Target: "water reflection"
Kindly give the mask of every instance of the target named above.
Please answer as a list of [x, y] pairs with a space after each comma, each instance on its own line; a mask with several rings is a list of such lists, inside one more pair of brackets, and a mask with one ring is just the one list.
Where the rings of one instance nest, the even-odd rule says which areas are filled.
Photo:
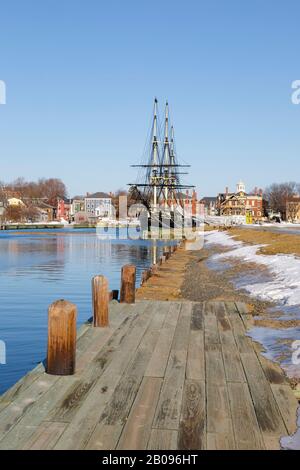
[[47, 308], [50, 303], [59, 298], [65, 298], [75, 303], [78, 307], [78, 324], [91, 316], [91, 278], [98, 273], [108, 277], [110, 289], [119, 289], [121, 265], [132, 263], [137, 266], [137, 286], [140, 281], [141, 272], [160, 256], [166, 243], [162, 241], [140, 240], [136, 241], [126, 240], [126, 234], [118, 240], [114, 239], [100, 240], [92, 230], [78, 231], [62, 230], [58, 234], [48, 231], [21, 234], [4, 232], [0, 234], [0, 340], [6, 341], [7, 351], [7, 365], [0, 365], [0, 394], [45, 357], [47, 322]]

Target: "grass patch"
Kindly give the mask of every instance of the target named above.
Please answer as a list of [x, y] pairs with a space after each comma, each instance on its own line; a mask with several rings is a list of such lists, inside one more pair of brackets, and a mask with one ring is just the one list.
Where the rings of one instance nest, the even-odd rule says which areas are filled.
[[296, 235], [283, 233], [277, 233], [271, 232], [267, 230], [259, 230], [247, 228], [248, 229], [232, 228], [229, 230], [229, 234], [233, 236], [236, 240], [251, 244], [265, 245], [258, 250], [258, 253], [267, 255], [284, 254], [292, 254], [300, 256], [300, 235]]

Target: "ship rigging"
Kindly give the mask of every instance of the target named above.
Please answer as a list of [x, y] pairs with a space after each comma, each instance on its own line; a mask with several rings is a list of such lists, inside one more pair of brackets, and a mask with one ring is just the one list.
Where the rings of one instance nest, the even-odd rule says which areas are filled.
[[166, 102], [164, 117], [163, 132], [163, 138], [160, 138], [161, 131], [158, 116], [158, 103], [155, 97], [152, 123], [150, 134], [150, 138], [146, 147], [146, 161], [136, 165], [131, 165], [132, 167], [140, 169], [137, 182], [129, 184], [131, 195], [146, 207], [150, 216], [155, 215], [161, 211], [170, 213], [172, 219], [172, 213], [179, 210], [183, 216], [184, 210], [184, 201], [186, 196], [182, 191], [194, 188], [194, 186], [183, 183], [180, 176], [188, 174], [179, 170], [182, 168], [189, 168], [191, 165], [184, 164], [180, 164], [177, 157], [175, 145], [174, 128], [170, 123], [168, 102]]

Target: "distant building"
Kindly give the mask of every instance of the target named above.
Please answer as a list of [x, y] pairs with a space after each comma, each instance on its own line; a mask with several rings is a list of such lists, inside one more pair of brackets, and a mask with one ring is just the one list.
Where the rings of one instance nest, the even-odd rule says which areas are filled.
[[55, 220], [56, 216], [57, 208], [47, 203], [47, 197], [35, 198], [24, 197], [23, 200], [28, 208], [36, 209], [37, 211], [37, 216], [35, 217], [35, 221], [46, 222], [50, 222], [54, 220]]
[[286, 217], [288, 221], [295, 222], [299, 222], [300, 220], [300, 197], [299, 195], [295, 195], [287, 200], [286, 207]]
[[58, 198], [57, 203], [57, 208], [56, 217], [59, 221], [62, 219], [69, 221], [71, 220], [70, 213], [71, 212], [72, 200], [67, 198]]
[[219, 193], [217, 198], [216, 207], [218, 215], [225, 216], [248, 216], [255, 221], [256, 220], [260, 220], [263, 216], [263, 199], [262, 190], [255, 189], [253, 193], [247, 194], [245, 190], [245, 185], [243, 182], [239, 182], [236, 186], [236, 193], [230, 193], [227, 187], [225, 193]]
[[[81, 221], [86, 220], [85, 211], [85, 200], [84, 196], [75, 196], [72, 200], [70, 211], [70, 218], [71, 220], [76, 222], [77, 224], [76, 220], [78, 219]], [[80, 213], [80, 217], [76, 217], [77, 213], [78, 215]]]
[[97, 192], [93, 194], [88, 193], [84, 200], [85, 205], [84, 206], [84, 210], [86, 214], [88, 219], [97, 219], [105, 217], [109, 217], [109, 218], [113, 216], [113, 211], [112, 198], [109, 194], [102, 192]]
[[217, 215], [217, 197], [204, 197], [200, 200], [200, 204], [202, 204], [204, 208], [204, 215], [207, 216], [213, 216]]
[[8, 206], [21, 207], [25, 207], [25, 206], [24, 202], [20, 199], [15, 197], [12, 197], [7, 199], [7, 204]]

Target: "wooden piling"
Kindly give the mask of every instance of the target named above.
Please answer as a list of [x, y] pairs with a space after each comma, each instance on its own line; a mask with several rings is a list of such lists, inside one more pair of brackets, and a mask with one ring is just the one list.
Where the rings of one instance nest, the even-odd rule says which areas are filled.
[[121, 276], [121, 283], [120, 302], [123, 303], [135, 303], [135, 294], [136, 272], [136, 267], [133, 265], [126, 265], [122, 267]]
[[50, 305], [48, 312], [48, 345], [47, 350], [46, 373], [53, 375], [71, 375], [75, 373], [76, 349], [76, 327], [77, 307], [73, 304], [64, 300], [58, 300]]
[[108, 310], [109, 295], [108, 290], [108, 281], [103, 275], [99, 275], [92, 278], [92, 290], [93, 312], [93, 323], [94, 327], [105, 327], [109, 325]]

